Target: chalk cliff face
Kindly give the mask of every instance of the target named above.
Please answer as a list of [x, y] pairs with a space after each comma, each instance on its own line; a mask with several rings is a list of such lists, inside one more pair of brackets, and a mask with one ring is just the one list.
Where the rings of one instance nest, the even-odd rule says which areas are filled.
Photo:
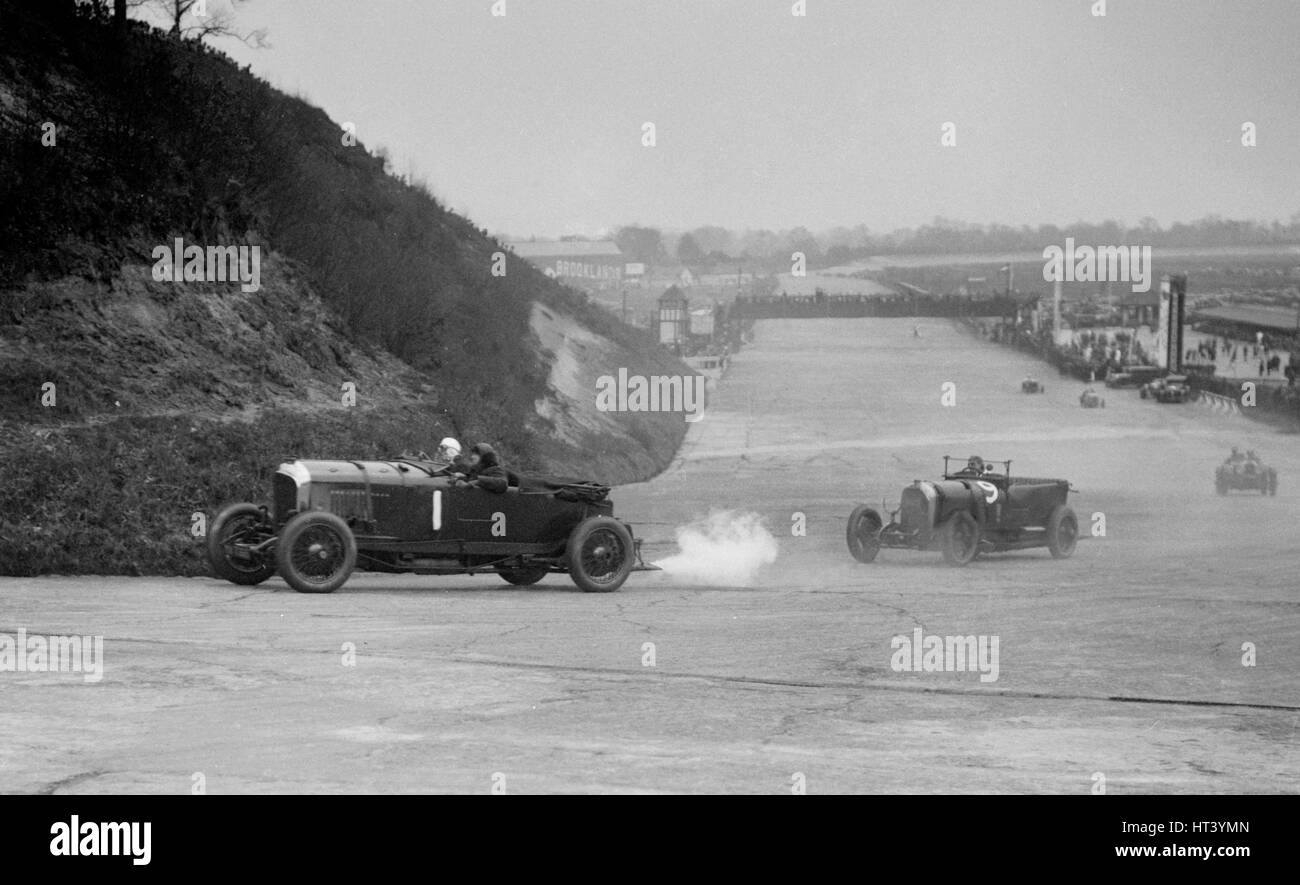
[[691, 370], [665, 352], [636, 353], [591, 331], [570, 315], [535, 304], [531, 323], [545, 360], [549, 363], [548, 393], [537, 401], [537, 413], [543, 424], [547, 459], [569, 473], [583, 474], [599, 463], [618, 477], [649, 477], [667, 466], [686, 432], [684, 414], [602, 410], [597, 407], [598, 378], [617, 374], [620, 367], [635, 375], [689, 375]]

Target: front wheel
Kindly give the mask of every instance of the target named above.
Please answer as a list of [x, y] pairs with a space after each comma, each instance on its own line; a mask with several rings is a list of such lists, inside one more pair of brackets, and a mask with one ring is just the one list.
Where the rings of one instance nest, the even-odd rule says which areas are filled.
[[234, 504], [223, 509], [213, 521], [206, 538], [208, 559], [216, 576], [238, 585], [251, 586], [260, 584], [276, 573], [276, 565], [269, 555], [251, 552], [241, 545], [255, 544], [269, 537], [269, 532], [263, 528], [260, 508], [252, 504]]
[[343, 585], [354, 570], [357, 556], [356, 541], [350, 528], [344, 520], [335, 514], [323, 511], [309, 511], [297, 515], [287, 523], [278, 541], [276, 551], [276, 563], [280, 576], [296, 591], [302, 593], [332, 593]]
[[872, 563], [880, 550], [879, 534], [883, 525], [880, 515], [873, 509], [865, 505], [861, 505], [853, 510], [848, 520], [846, 538], [849, 551], [856, 561], [863, 563]]
[[947, 563], [954, 566], [966, 566], [977, 556], [979, 546], [980, 532], [978, 524], [968, 512], [963, 511], [954, 514], [942, 524], [939, 535], [940, 547], [944, 558]]
[[1055, 559], [1064, 559], [1070, 557], [1073, 553], [1077, 544], [1078, 528], [1077, 519], [1072, 509], [1064, 505], [1058, 505], [1050, 512], [1047, 524], [1047, 538], [1049, 551]]
[[630, 531], [618, 520], [604, 516], [589, 518], [578, 525], [571, 534], [566, 547], [566, 559], [570, 576], [576, 585], [584, 592], [614, 592], [621, 586], [629, 575], [634, 564], [634, 547]]

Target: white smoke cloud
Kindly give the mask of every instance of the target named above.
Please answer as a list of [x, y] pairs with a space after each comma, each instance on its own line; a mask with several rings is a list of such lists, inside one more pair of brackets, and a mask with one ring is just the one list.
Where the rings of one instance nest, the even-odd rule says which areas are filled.
[[714, 510], [709, 515], [675, 530], [679, 553], [654, 563], [672, 577], [695, 583], [716, 586], [751, 586], [760, 568], [775, 562], [778, 554], [778, 542], [763, 525], [758, 514]]

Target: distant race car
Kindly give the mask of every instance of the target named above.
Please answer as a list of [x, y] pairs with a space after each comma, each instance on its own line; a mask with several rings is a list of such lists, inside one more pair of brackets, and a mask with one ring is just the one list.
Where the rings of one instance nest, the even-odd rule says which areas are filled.
[[1045, 392], [1045, 387], [1036, 379], [1031, 376], [1022, 380], [1022, 392], [1027, 393], [1041, 393]]
[[229, 505], [212, 521], [207, 540], [208, 558], [216, 575], [237, 584], [256, 585], [278, 573], [295, 591], [306, 593], [330, 593], [340, 588], [357, 567], [370, 571], [438, 575], [495, 573], [514, 585], [532, 585], [550, 573], [566, 573], [583, 592], [616, 591], [633, 570], [657, 570], [642, 563], [639, 544], [629, 526], [614, 517], [608, 487], [592, 482], [510, 476], [505, 493], [457, 485], [454, 479], [430, 463], [401, 457], [390, 461], [298, 460], [282, 464], [273, 476], [271, 507], [245, 503]]
[[1089, 387], [1080, 394], [1080, 403], [1083, 408], [1105, 408], [1105, 400], [1096, 393], [1093, 388]]
[[[1075, 551], [1079, 522], [1066, 501], [1070, 487], [1067, 480], [1010, 477], [1010, 461], [986, 462], [974, 455], [958, 472], [949, 472], [950, 457], [945, 455], [942, 481], [916, 480], [902, 491], [898, 510], [892, 511], [887, 525], [878, 511], [865, 504], [857, 507], [850, 515], [845, 536], [851, 555], [860, 562], [872, 563], [882, 547], [940, 551], [948, 564], [964, 567], [981, 553], [1047, 546], [1054, 558], [1068, 558]], [[1000, 473], [993, 468], [996, 463], [1003, 467]]]
[[1107, 387], [1114, 388], [1140, 387], [1160, 376], [1163, 370], [1153, 366], [1130, 366], [1121, 372], [1108, 374], [1105, 383]]
[[1252, 454], [1245, 456], [1231, 456], [1216, 469], [1215, 479], [1216, 492], [1220, 495], [1227, 495], [1230, 490], [1241, 490], [1258, 491], [1262, 494], [1275, 496], [1277, 491], [1277, 473], [1274, 468], [1266, 466]]
[[1142, 399], [1150, 398], [1159, 403], [1184, 403], [1190, 398], [1191, 390], [1187, 377], [1183, 375], [1169, 375], [1164, 377], [1155, 379], [1142, 386], [1139, 391]]

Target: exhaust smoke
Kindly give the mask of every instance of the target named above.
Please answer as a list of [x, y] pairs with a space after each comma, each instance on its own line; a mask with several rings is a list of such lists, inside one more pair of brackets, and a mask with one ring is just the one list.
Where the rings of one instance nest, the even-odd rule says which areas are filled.
[[777, 541], [763, 525], [759, 514], [714, 510], [707, 515], [675, 530], [679, 553], [654, 563], [674, 578], [712, 586], [751, 586], [760, 568], [775, 562], [778, 552]]

